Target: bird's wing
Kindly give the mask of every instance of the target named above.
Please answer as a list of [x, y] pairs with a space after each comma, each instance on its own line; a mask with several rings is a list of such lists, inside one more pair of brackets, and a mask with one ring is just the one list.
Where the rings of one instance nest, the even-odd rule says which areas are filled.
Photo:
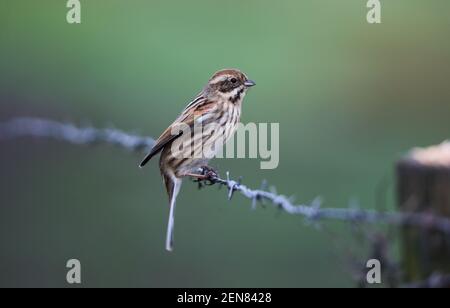
[[182, 132], [181, 132], [177, 135], [173, 135], [171, 130], [171, 126], [164, 131], [164, 133], [156, 140], [155, 144], [148, 155], [146, 156], [140, 164], [141, 169], [143, 167], [157, 154], [168, 144], [179, 137], [184, 133]]
[[155, 144], [150, 152], [144, 159], [141, 163], [139, 167], [144, 167], [147, 163], [165, 147], [179, 137], [183, 134], [182, 130], [179, 134], [175, 135], [172, 134], [172, 129], [175, 125], [179, 123], [183, 123], [193, 128], [195, 118], [202, 115], [213, 107], [213, 102], [209, 101], [203, 98], [201, 99], [197, 98], [192, 101], [175, 122], [166, 129], [156, 141]]

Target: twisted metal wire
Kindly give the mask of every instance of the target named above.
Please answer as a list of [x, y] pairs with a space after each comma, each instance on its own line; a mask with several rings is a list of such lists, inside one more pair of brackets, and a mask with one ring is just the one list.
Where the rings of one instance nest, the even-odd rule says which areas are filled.
[[[321, 208], [322, 200], [318, 197], [309, 204], [295, 204], [287, 196], [268, 191], [264, 188], [258, 189], [252, 189], [241, 183], [241, 180], [232, 180], [228, 171], [226, 180], [215, 175], [199, 184], [214, 184], [226, 186], [228, 190], [227, 194], [229, 199], [237, 192], [251, 200], [253, 209], [260, 203], [266, 201], [287, 213], [301, 216], [310, 221], [334, 220], [375, 224], [406, 225], [438, 230], [450, 236], [450, 220], [446, 218], [423, 213], [378, 212], [380, 211], [352, 208]], [[16, 118], [0, 124], [0, 141], [22, 137], [47, 138], [79, 145], [105, 144], [119, 147], [132, 152], [148, 152], [154, 144], [154, 139], [124, 132], [118, 129], [110, 128], [100, 129], [92, 127], [79, 127], [69, 123], [63, 123], [51, 120], [38, 118]]]

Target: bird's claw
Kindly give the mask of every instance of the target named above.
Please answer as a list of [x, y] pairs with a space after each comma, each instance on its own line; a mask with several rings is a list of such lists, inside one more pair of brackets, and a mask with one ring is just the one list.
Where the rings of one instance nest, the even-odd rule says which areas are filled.
[[217, 171], [211, 167], [209, 166], [204, 166], [200, 168], [201, 174], [205, 176], [206, 178], [212, 180], [210, 179], [218, 178], [219, 176]]
[[199, 183], [199, 184], [200, 189], [202, 185], [210, 186], [215, 184], [215, 179], [219, 177], [218, 173], [212, 168], [208, 166], [204, 166], [200, 168], [199, 169], [199, 176], [196, 177], [194, 181], [195, 182]]

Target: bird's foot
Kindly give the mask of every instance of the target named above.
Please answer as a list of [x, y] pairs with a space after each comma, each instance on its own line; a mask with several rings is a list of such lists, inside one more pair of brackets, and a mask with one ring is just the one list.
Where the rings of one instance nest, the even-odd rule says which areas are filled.
[[200, 169], [201, 174], [207, 177], [205, 178], [212, 180], [210, 179], [218, 178], [219, 176], [218, 172], [213, 168], [209, 166], [202, 166]]
[[204, 185], [210, 186], [215, 184], [214, 179], [218, 178], [218, 173], [212, 168], [208, 166], [204, 166], [198, 169], [199, 173], [189, 173], [185, 175], [190, 177], [193, 178], [194, 182], [198, 183], [200, 188]]

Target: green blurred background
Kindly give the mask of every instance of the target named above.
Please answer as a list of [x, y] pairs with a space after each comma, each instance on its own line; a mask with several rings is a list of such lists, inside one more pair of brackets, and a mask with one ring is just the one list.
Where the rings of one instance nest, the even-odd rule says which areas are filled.
[[[0, 121], [17, 115], [36, 116], [102, 127], [111, 126], [155, 137], [165, 128], [200, 89], [214, 71], [227, 67], [240, 68], [258, 83], [244, 101], [243, 122], [280, 122], [280, 166], [275, 170], [259, 170], [259, 160], [223, 159], [211, 162], [223, 174], [227, 169], [235, 176], [243, 175], [246, 184], [257, 188], [265, 178], [282, 193], [295, 195], [297, 202], [308, 202], [320, 194], [328, 207], [346, 207], [352, 198], [365, 208], [378, 208], [377, 191], [384, 185], [388, 208], [394, 208], [393, 163], [412, 147], [439, 143], [450, 135], [450, 17], [450, 2], [446, 0], [421, 1], [415, 0], [382, 1], [382, 25], [369, 25], [366, 21], [366, 0], [238, 1], [200, 1], [82, 0], [82, 25], [69, 25], [66, 21], [66, 1], [0, 0]], [[0, 286], [67, 286], [65, 262], [73, 257], [81, 260], [83, 286], [102, 287], [273, 287], [355, 286], [347, 262], [349, 248], [358, 249], [363, 243], [354, 240], [348, 226], [332, 223], [319, 230], [307, 224], [300, 218], [281, 213], [270, 207], [251, 211], [249, 202], [237, 194], [231, 203], [226, 200], [226, 192], [210, 188], [199, 192], [193, 183], [186, 182], [178, 202], [174, 254], [164, 250], [168, 205], [155, 160], [143, 171], [136, 167], [142, 157], [109, 147], [83, 147], [41, 140], [25, 139], [0, 143]]]

